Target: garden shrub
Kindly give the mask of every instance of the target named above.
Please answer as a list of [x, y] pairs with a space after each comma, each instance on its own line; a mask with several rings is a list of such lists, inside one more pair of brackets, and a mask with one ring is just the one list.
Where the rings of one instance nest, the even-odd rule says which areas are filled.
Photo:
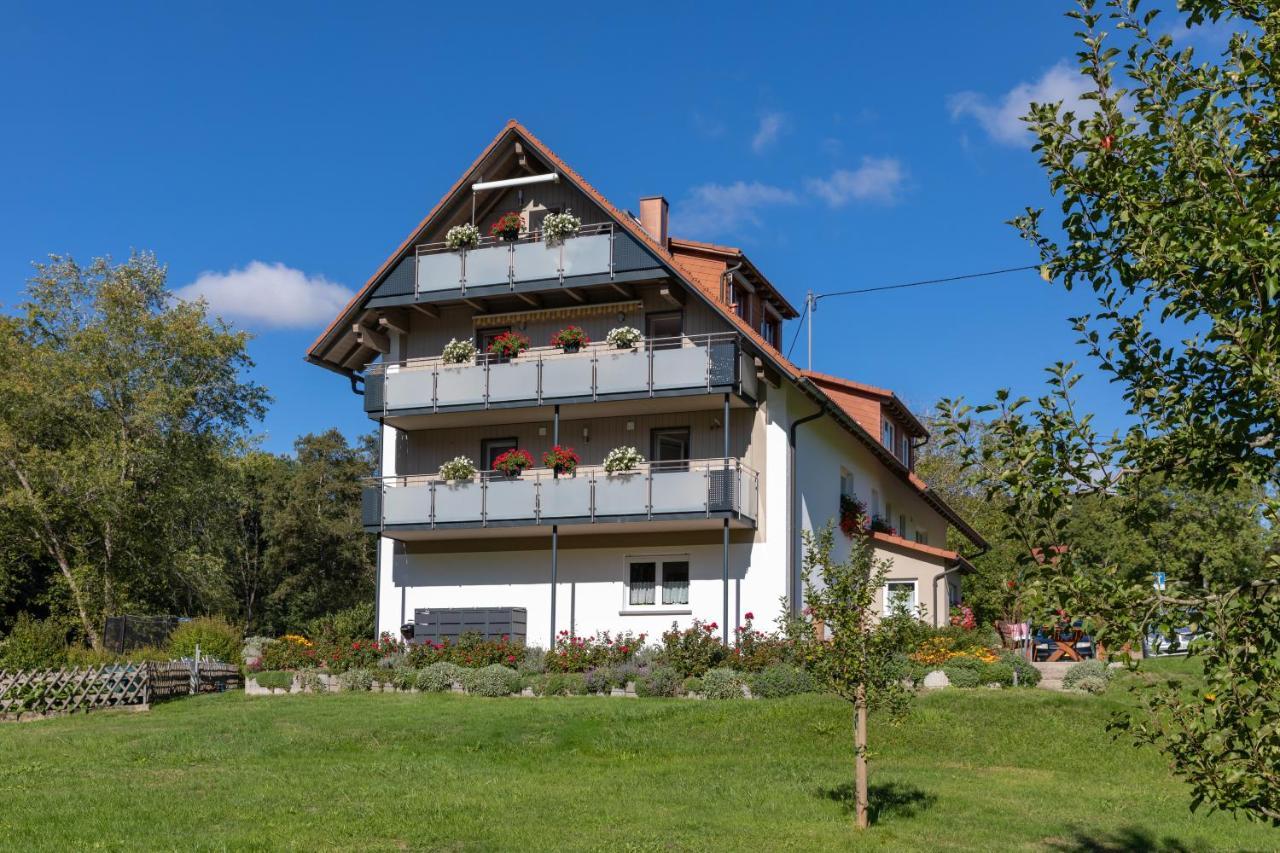
[[477, 632], [467, 632], [460, 636], [456, 642], [443, 641], [437, 642], [430, 641], [412, 644], [408, 650], [410, 664], [418, 669], [435, 663], [446, 662], [469, 668], [478, 668], [497, 663], [516, 668], [527, 655], [526, 647], [521, 642], [512, 642], [505, 636], [498, 640], [487, 640]]
[[500, 664], [493, 664], [480, 669], [471, 670], [466, 673], [464, 682], [468, 693], [475, 695], [493, 697], [507, 696], [520, 690], [520, 677], [517, 671]]
[[287, 671], [266, 671], [257, 674], [254, 678], [259, 687], [272, 690], [281, 689], [289, 690], [292, 687], [294, 679], [294, 673]]
[[629, 683], [637, 682], [648, 676], [653, 666], [647, 663], [642, 664], [632, 660], [613, 667], [613, 671], [617, 678], [620, 686], [624, 687]]
[[338, 611], [315, 618], [306, 623], [303, 633], [317, 642], [346, 645], [359, 640], [370, 640], [376, 636], [374, 603], [370, 600], [347, 609]]
[[980, 680], [983, 685], [998, 684], [1002, 687], [1013, 687], [1014, 666], [1004, 661], [999, 661], [995, 663], [986, 664], [980, 672]]
[[547, 673], [544, 689], [544, 694], [550, 696], [557, 696], [568, 695], [575, 696], [586, 695], [588, 691], [585, 676], [580, 673]]
[[523, 675], [532, 675], [541, 674], [546, 672], [545, 650], [538, 646], [527, 646], [524, 651], [524, 655], [520, 659], [517, 669]]
[[328, 686], [325, 680], [322, 679], [320, 671], [314, 668], [308, 668], [297, 671], [298, 682], [301, 690], [305, 692], [317, 693], [324, 693], [328, 692]]
[[948, 663], [942, 667], [943, 671], [947, 676], [951, 686], [959, 688], [975, 688], [981, 685], [980, 671], [974, 667], [955, 663]]
[[663, 634], [659, 659], [662, 664], [671, 667], [685, 677], [700, 676], [725, 661], [728, 651], [721, 643], [716, 633], [718, 627], [716, 623], [705, 623], [695, 619], [692, 626], [681, 631], [674, 621], [671, 629]]
[[681, 691], [682, 685], [679, 673], [674, 668], [663, 666], [656, 666], [635, 680], [635, 689], [638, 696], [645, 697], [677, 697]]
[[263, 669], [270, 670], [296, 669], [316, 665], [317, 651], [313, 643], [303, 636], [290, 634], [277, 639], [267, 641], [261, 644], [260, 664]]
[[699, 677], [695, 676], [691, 676], [685, 678], [682, 684], [682, 689], [685, 694], [702, 694], [704, 689], [703, 680]]
[[747, 682], [753, 696], [763, 698], [776, 698], [812, 692], [816, 689], [813, 680], [806, 671], [789, 663], [779, 663], [768, 666], [759, 672], [748, 675]]
[[735, 645], [729, 650], [725, 660], [725, 665], [743, 672], [758, 672], [772, 665], [791, 661], [794, 653], [794, 644], [792, 640], [778, 634], [764, 632], [754, 629], [753, 624], [754, 615], [749, 612], [744, 615], [744, 624], [735, 629]]
[[546, 695], [546, 690], [549, 677], [546, 673], [526, 673], [520, 675], [520, 687], [522, 692], [526, 689], [531, 690], [535, 696], [542, 696]]
[[65, 664], [74, 667], [93, 667], [116, 663], [152, 661], [167, 662], [172, 658], [167, 650], [149, 646], [134, 649], [124, 654], [119, 654], [105, 650], [96, 650], [80, 646], [71, 646], [66, 651]]
[[9, 635], [0, 645], [0, 669], [13, 670], [36, 669], [51, 669], [63, 666], [67, 661], [67, 644], [65, 628], [51, 618], [42, 620], [34, 618], [22, 611], [18, 616]]
[[1035, 687], [1041, 679], [1041, 673], [1024, 657], [1016, 652], [1006, 652], [1000, 658], [1001, 662], [1008, 664], [1017, 672], [1017, 687]]
[[387, 680], [395, 687], [401, 690], [408, 690], [416, 688], [419, 674], [418, 670], [413, 669], [405, 666], [398, 666], [391, 671]]
[[416, 687], [422, 692], [443, 692], [451, 690], [455, 682], [462, 682], [467, 671], [463, 668], [448, 662], [438, 662], [417, 671]]
[[613, 667], [604, 666], [590, 669], [583, 674], [588, 693], [608, 693], [612, 688], [624, 686], [625, 682], [619, 671]]
[[340, 686], [345, 691], [368, 691], [372, 689], [373, 683], [373, 674], [370, 670], [359, 668], [345, 670], [339, 677]]
[[170, 637], [168, 649], [173, 658], [193, 658], [198, 644], [202, 657], [242, 666], [243, 635], [241, 629], [217, 617], [201, 617], [179, 624]]
[[738, 671], [725, 667], [709, 669], [702, 677], [702, 693], [709, 699], [739, 699], [744, 698], [743, 690], [744, 682], [741, 675]]
[[1095, 675], [1087, 675], [1078, 679], [1075, 683], [1073, 689], [1097, 695], [1107, 691], [1109, 684], [1109, 680], [1105, 678]]
[[[1111, 672], [1105, 661], [1094, 659], [1077, 663], [1068, 668], [1063, 678], [1063, 688], [1067, 690], [1087, 690], [1092, 693], [1103, 693], [1111, 680]], [[1081, 681], [1092, 678], [1099, 680], [1102, 685], [1091, 684], [1092, 689], [1081, 686]]]
[[589, 637], [570, 636], [567, 631], [561, 631], [552, 648], [544, 657], [547, 671], [562, 672], [585, 672], [589, 669], [619, 665], [632, 659], [644, 646], [647, 635], [625, 632], [613, 635], [605, 631]]

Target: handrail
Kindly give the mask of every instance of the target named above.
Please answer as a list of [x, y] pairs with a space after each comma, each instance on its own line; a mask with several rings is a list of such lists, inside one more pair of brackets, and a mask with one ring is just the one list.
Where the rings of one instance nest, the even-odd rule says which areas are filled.
[[700, 334], [641, 339], [633, 348], [617, 348], [604, 341], [593, 341], [582, 346], [578, 352], [566, 353], [561, 347], [547, 346], [531, 346], [517, 357], [505, 360], [488, 353], [477, 353], [473, 361], [446, 363], [441, 356], [427, 356], [390, 361], [381, 361], [368, 365], [365, 375], [377, 375], [385, 373], [388, 368], [395, 367], [402, 370], [416, 370], [439, 367], [455, 367], [484, 366], [488, 364], [521, 363], [534, 359], [541, 361], [583, 357], [589, 355], [597, 356], [602, 353], [648, 350], [658, 350], [681, 347], [696, 347], [705, 344], [724, 342], [740, 342], [742, 335], [737, 332], [718, 332]]
[[[543, 242], [543, 230], [538, 230], [522, 231], [517, 239], [513, 241], [492, 237], [482, 237], [478, 246], [467, 249], [452, 249], [443, 242], [426, 243], [415, 246], [415, 255], [421, 255], [448, 252], [461, 252], [498, 246], [507, 246], [518, 243]], [[613, 232], [613, 223], [597, 223], [582, 226], [574, 236], [588, 236]]]
[[[493, 521], [531, 521], [542, 524], [545, 512], [552, 518], [576, 516], [595, 521], [598, 515], [612, 517], [619, 514], [616, 508], [602, 510], [598, 495], [600, 482], [629, 482], [629, 477], [643, 477], [645, 495], [643, 504], [633, 504], [620, 515], [650, 518], [666, 514], [696, 512], [710, 518], [713, 513], [728, 511], [754, 520], [758, 518], [759, 474], [736, 458], [713, 459], [646, 462], [633, 471], [608, 473], [602, 465], [579, 466], [574, 474], [557, 474], [549, 468], [527, 469], [519, 478], [509, 478], [497, 471], [482, 471], [468, 481], [446, 481], [438, 475], [400, 475], [367, 478], [366, 485], [381, 491], [383, 499], [379, 525], [386, 527], [386, 497], [398, 489], [424, 489], [427, 495], [411, 500], [422, 507], [421, 520], [400, 523], [429, 524], [433, 529], [438, 523], [437, 491], [441, 488], [474, 487], [480, 499], [474, 518], [446, 519], [444, 523], [478, 523], [484, 527]], [[686, 474], [701, 475], [703, 483], [699, 490], [685, 494], [701, 504], [697, 507], [680, 503], [680, 498], [655, 504], [655, 483], [662, 481], [665, 474]], [[544, 500], [543, 491], [550, 482], [580, 481], [588, 493], [579, 513], [559, 513]], [[492, 509], [488, 492], [510, 484], [532, 485], [527, 511], [518, 507], [515, 515]], [[456, 502], [456, 493], [445, 492]]]

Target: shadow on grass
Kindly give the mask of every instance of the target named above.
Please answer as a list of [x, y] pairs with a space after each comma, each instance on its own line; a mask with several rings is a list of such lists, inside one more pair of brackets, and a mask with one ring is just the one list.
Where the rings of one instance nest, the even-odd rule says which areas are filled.
[[1154, 853], [1191, 853], [1193, 848], [1173, 838], [1158, 838], [1151, 831], [1136, 827], [1125, 827], [1113, 832], [1096, 833], [1077, 828], [1069, 839], [1056, 839], [1045, 842], [1048, 849], [1065, 853]]
[[[874, 824], [884, 817], [897, 817], [910, 818], [936, 804], [938, 797], [917, 787], [895, 783], [871, 784], [868, 789], [868, 816], [870, 823]], [[855, 789], [853, 783], [847, 783], [831, 788], [825, 788], [820, 791], [822, 796], [838, 803], [845, 814], [851, 814], [855, 808]]]

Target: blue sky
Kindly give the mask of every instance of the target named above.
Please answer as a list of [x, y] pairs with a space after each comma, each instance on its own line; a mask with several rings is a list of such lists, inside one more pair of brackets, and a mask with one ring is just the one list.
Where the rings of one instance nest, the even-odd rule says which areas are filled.
[[[740, 4], [635, 4], [553, 11], [553, 4], [445, 7], [441, 4], [73, 4], [9, 3], [0, 14], [0, 187], [0, 304], [17, 304], [32, 261], [55, 251], [82, 258], [148, 248], [169, 264], [172, 287], [222, 282], [234, 272], [293, 324], [266, 326], [252, 306], [230, 307], [254, 333], [255, 376], [276, 398], [261, 431], [265, 448], [285, 452], [297, 434], [334, 425], [353, 435], [370, 429], [344, 379], [303, 362], [302, 355], [345, 292], [360, 286], [509, 117], [517, 117], [618, 205], [634, 209], [639, 196], [663, 193], [673, 202], [674, 234], [738, 244], [798, 306], [806, 290], [840, 290], [1035, 263], [1035, 255], [1004, 222], [1028, 205], [1047, 206], [1046, 182], [1015, 119], [1027, 99], [1071, 96], [1072, 24], [1061, 16], [1066, 3], [1009, 1], [978, 4], [786, 4], [764, 12]], [[818, 313], [814, 368], [893, 388], [917, 409], [957, 394], [986, 401], [1000, 385], [1038, 393], [1045, 364], [1083, 356], [1065, 318], [1092, 308], [1087, 294], [1067, 294], [1029, 272], [966, 283], [825, 301]], [[1107, 428], [1122, 420], [1117, 390], [1096, 378], [1082, 385], [1084, 402]]]

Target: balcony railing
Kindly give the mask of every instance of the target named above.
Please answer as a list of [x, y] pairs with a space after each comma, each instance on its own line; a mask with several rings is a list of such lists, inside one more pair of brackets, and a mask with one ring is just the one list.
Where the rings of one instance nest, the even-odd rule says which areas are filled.
[[399, 412], [543, 405], [549, 402], [585, 402], [626, 397], [700, 393], [729, 388], [756, 398], [755, 367], [743, 363], [737, 333], [714, 334], [645, 340], [634, 348], [617, 349], [603, 343], [589, 344], [576, 353], [565, 353], [557, 348], [533, 348], [506, 362], [481, 354], [474, 363], [447, 364], [437, 357], [372, 365], [366, 376], [365, 411], [385, 416]]
[[473, 480], [448, 482], [434, 476], [400, 476], [374, 479], [366, 489], [364, 497], [364, 526], [370, 530], [408, 526], [414, 529], [433, 529], [439, 527], [500, 526], [524, 524], [593, 523], [660, 519], [730, 517], [756, 521], [759, 489], [759, 475], [735, 458], [645, 463], [632, 472], [608, 474], [598, 466], [580, 466], [574, 475], [556, 477], [550, 469], [529, 469], [520, 478], [508, 478], [496, 472], [483, 472]]
[[463, 295], [469, 290], [502, 286], [514, 289], [517, 282], [553, 281], [561, 284], [566, 278], [587, 275], [613, 275], [614, 255], [612, 223], [583, 226], [576, 236], [568, 238], [556, 245], [546, 245], [540, 231], [528, 232], [512, 243], [484, 237], [478, 247], [465, 250], [453, 250], [441, 243], [419, 245], [416, 250], [415, 295], [431, 294], [442, 291], [457, 291]]

